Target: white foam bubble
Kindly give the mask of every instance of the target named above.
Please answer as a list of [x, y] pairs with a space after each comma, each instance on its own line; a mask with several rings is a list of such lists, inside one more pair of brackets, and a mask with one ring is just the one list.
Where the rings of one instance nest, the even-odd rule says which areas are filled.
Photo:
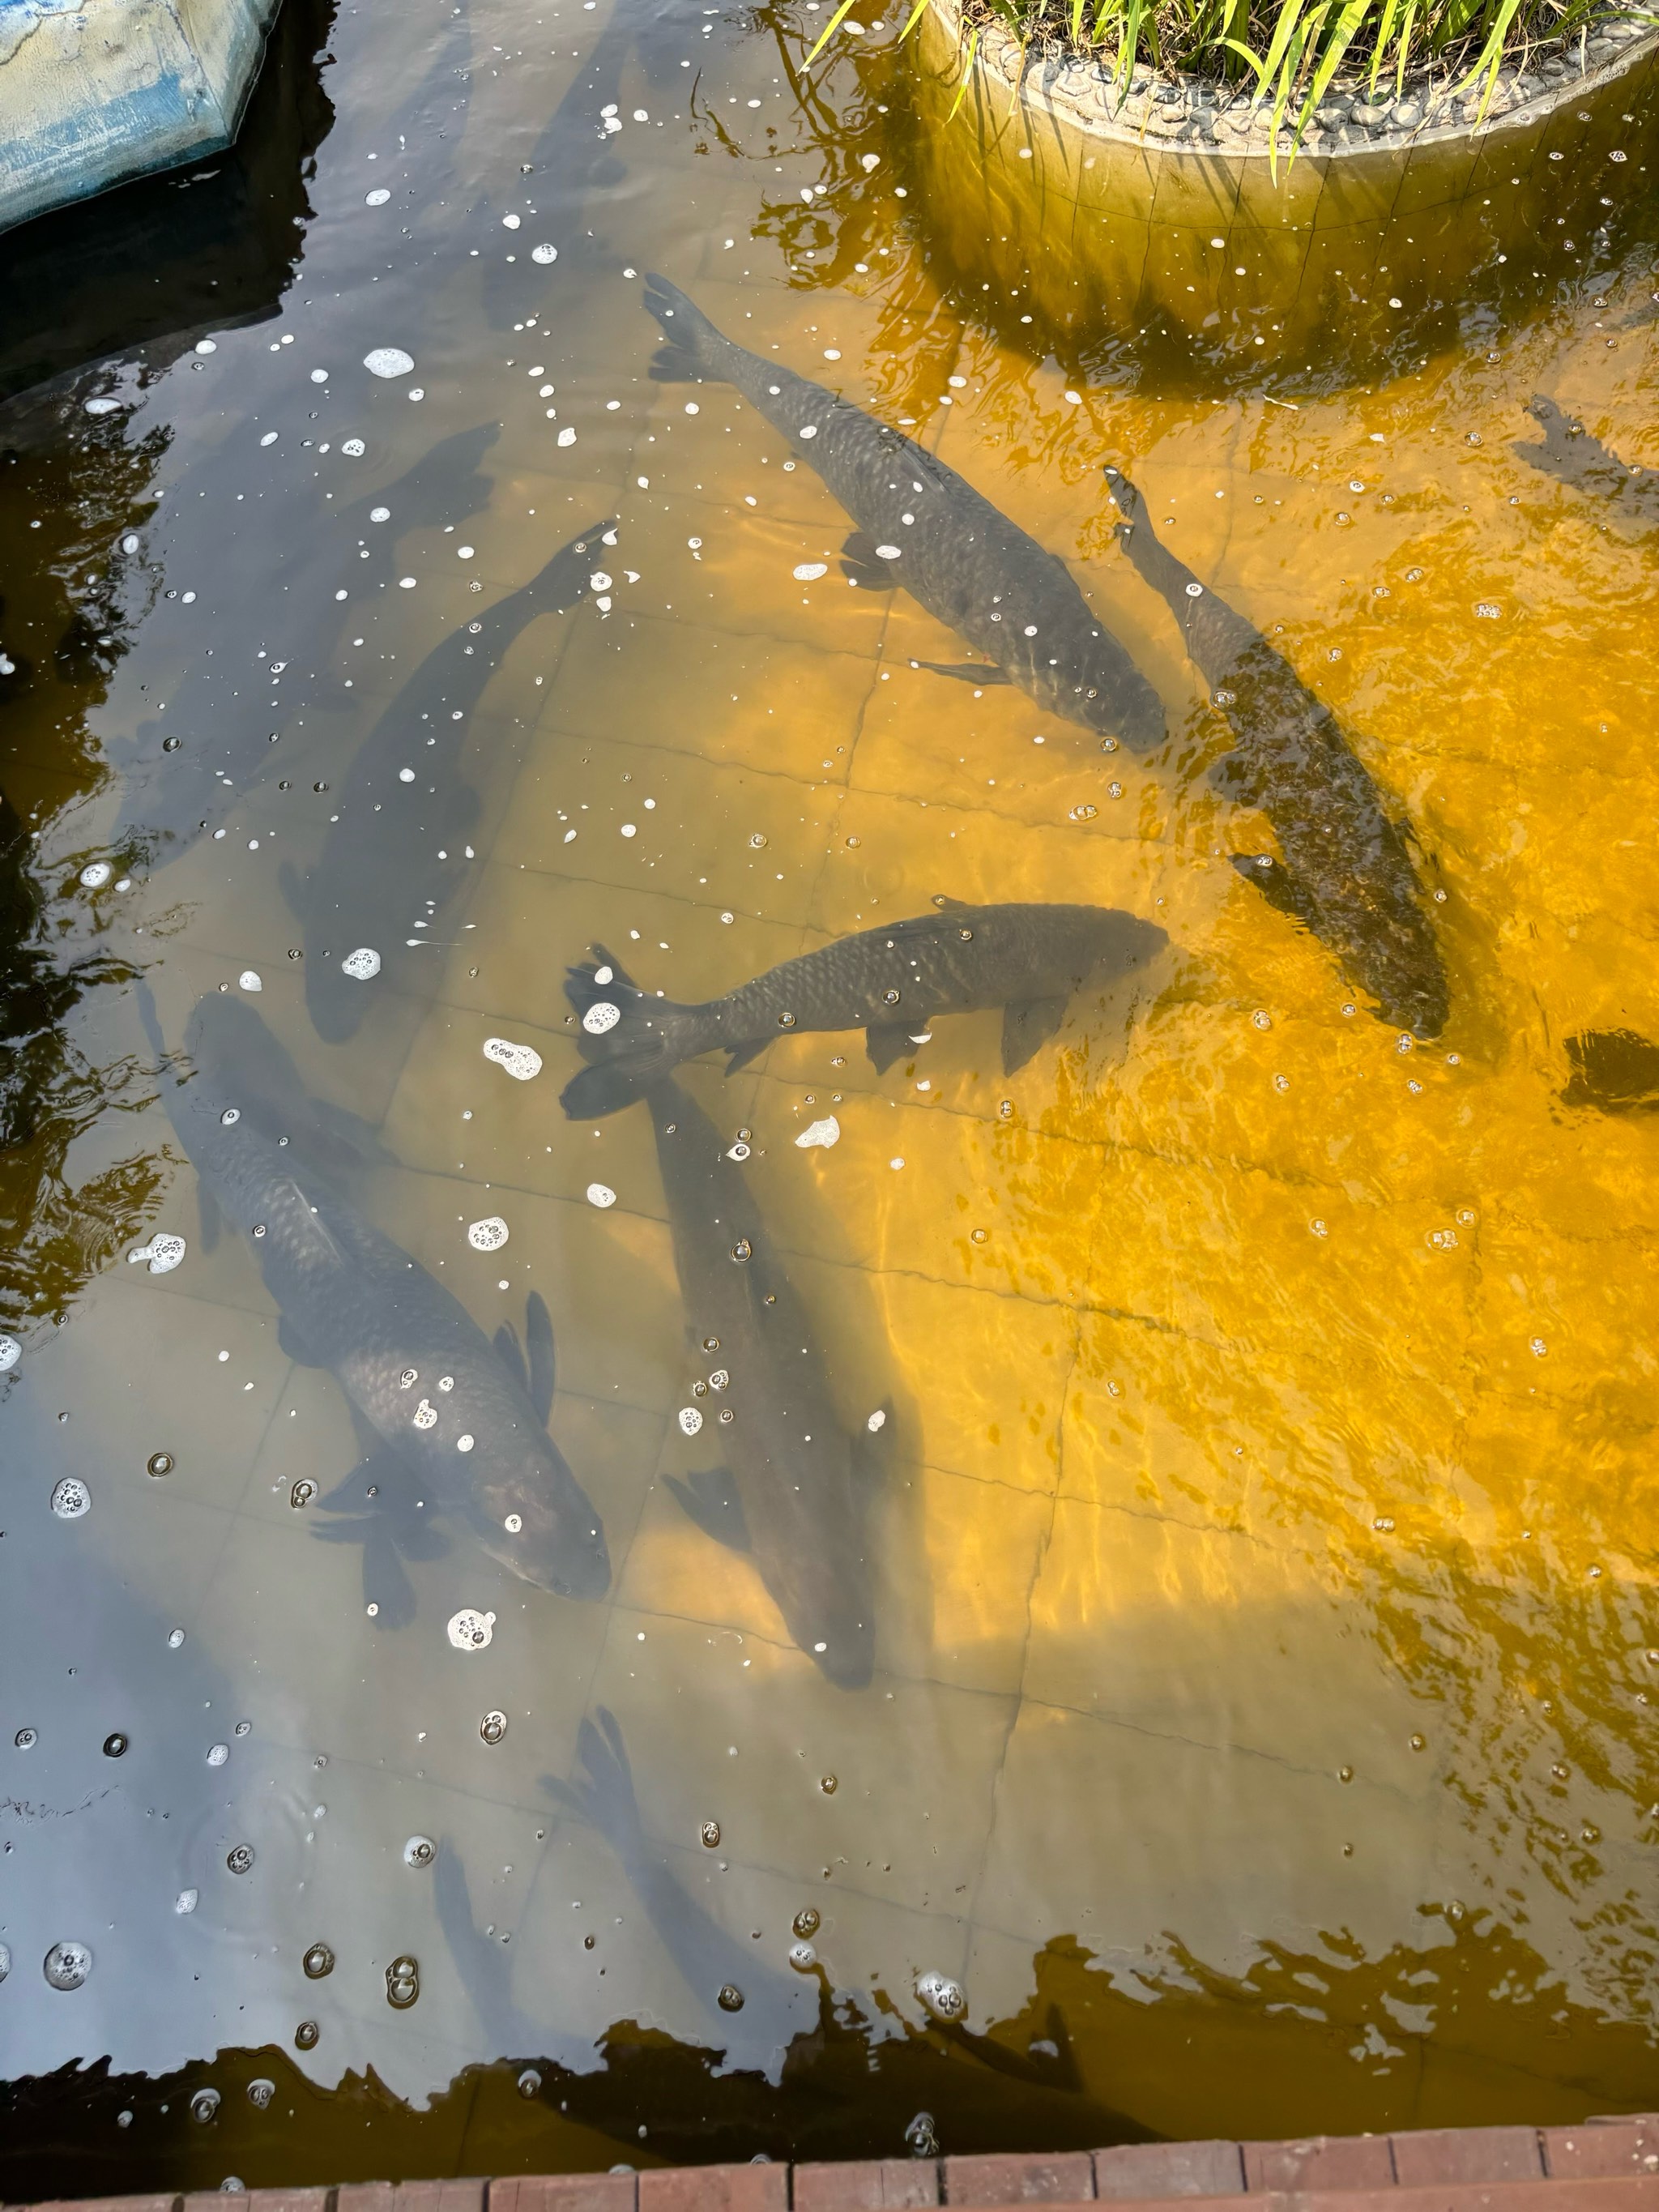
[[586, 1195], [591, 1204], [602, 1210], [609, 1208], [616, 1203], [616, 1193], [607, 1186], [596, 1181], [587, 1186]]
[[346, 957], [342, 963], [343, 972], [356, 980], [369, 981], [380, 972], [382, 960], [378, 951], [369, 947], [360, 947]]
[[703, 1425], [703, 1417], [700, 1410], [693, 1406], [681, 1408], [678, 1415], [678, 1423], [683, 1433], [688, 1437], [693, 1437], [699, 1433]]
[[263, 981], [258, 972], [252, 969], [243, 970], [239, 978], [240, 988], [249, 994], [258, 994], [263, 991]]
[[462, 1608], [449, 1619], [447, 1628], [448, 1639], [453, 1647], [465, 1653], [484, 1649], [491, 1642], [495, 1615], [493, 1612], [481, 1613], [472, 1608]]
[[830, 1148], [838, 1142], [841, 1133], [840, 1125], [836, 1117], [831, 1115], [813, 1121], [795, 1139], [796, 1147], [805, 1149], [817, 1147]]
[[551, 264], [557, 258], [557, 248], [551, 244], [543, 243], [532, 248], [531, 257], [533, 262], [544, 265]]
[[589, 1006], [582, 1016], [582, 1028], [589, 1034], [596, 1036], [605, 1034], [618, 1024], [621, 1019], [620, 1009], [613, 1003], [607, 1000], [599, 1000]]
[[792, 572], [793, 578], [799, 581], [815, 580], [828, 573], [828, 564], [822, 562], [799, 563], [794, 566]]
[[90, 890], [100, 889], [110, 881], [112, 872], [111, 864], [102, 861], [91, 862], [80, 872], [79, 879], [82, 885]]
[[507, 1224], [501, 1216], [493, 1216], [483, 1218], [470, 1224], [466, 1232], [469, 1243], [475, 1250], [486, 1253], [496, 1251], [507, 1243], [510, 1234]]
[[413, 372], [415, 366], [414, 358], [404, 350], [392, 346], [373, 349], [363, 358], [363, 365], [375, 377], [389, 380], [404, 376]]
[[483, 1048], [483, 1055], [500, 1066], [517, 1081], [526, 1082], [538, 1075], [543, 1066], [542, 1058], [532, 1047], [498, 1037], [486, 1039]]
[[21, 1348], [17, 1340], [9, 1335], [0, 1335], [0, 1374], [3, 1374], [17, 1364], [21, 1354]]
[[185, 1255], [187, 1246], [185, 1238], [170, 1232], [157, 1232], [149, 1243], [129, 1252], [129, 1263], [147, 1262], [151, 1274], [163, 1274], [177, 1268]]

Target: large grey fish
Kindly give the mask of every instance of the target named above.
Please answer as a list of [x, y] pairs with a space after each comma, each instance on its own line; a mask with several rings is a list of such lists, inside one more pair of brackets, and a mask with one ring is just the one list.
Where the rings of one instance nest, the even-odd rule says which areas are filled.
[[1015, 684], [1046, 709], [1144, 751], [1163, 740], [1166, 719], [1158, 696], [1085, 600], [1066, 566], [926, 449], [842, 398], [726, 338], [685, 294], [658, 275], [647, 279], [645, 302], [669, 339], [653, 361], [649, 374], [657, 381], [709, 380], [732, 384], [817, 471], [858, 526], [845, 546], [844, 568], [854, 581], [880, 590], [902, 585], [927, 610], [990, 657], [992, 666], [945, 667], [939, 672]]
[[720, 999], [688, 1006], [641, 992], [600, 946], [593, 960], [568, 970], [567, 997], [582, 1022], [581, 1049], [591, 1063], [568, 1083], [560, 1102], [572, 1120], [615, 1112], [682, 1061], [714, 1049], [726, 1052], [728, 1074], [752, 1060], [781, 1033], [865, 1029], [869, 1057], [880, 1073], [904, 1053], [936, 1014], [1003, 1007], [1002, 1065], [1007, 1073], [1024, 1065], [1060, 1024], [1069, 997], [1091, 978], [1113, 979], [1145, 965], [1168, 941], [1162, 928], [1121, 910], [1071, 904], [967, 905], [941, 895], [936, 912], [859, 933], [781, 963]]
[[[310, 1098], [287, 1053], [245, 1002], [210, 993], [193, 1010], [185, 1042], [193, 1075], [173, 1074], [163, 1091], [167, 1112], [201, 1182], [205, 1238], [218, 1212], [251, 1239], [267, 1290], [280, 1310], [279, 1340], [288, 1358], [333, 1372], [373, 1448], [358, 1486], [368, 1511], [359, 1533], [372, 1538], [382, 1511], [445, 1516], [469, 1528], [486, 1552], [526, 1581], [568, 1596], [599, 1597], [610, 1585], [609, 1558], [599, 1517], [545, 1431], [553, 1385], [550, 1330], [532, 1313], [533, 1378], [507, 1333], [493, 1345], [453, 1295], [404, 1250], [362, 1217], [342, 1194], [340, 1172], [354, 1152], [349, 1119]], [[141, 983], [140, 1008], [152, 1047], [165, 1054], [153, 1004]]]
[[478, 811], [476, 793], [456, 780], [470, 715], [512, 642], [541, 614], [568, 610], [586, 595], [601, 536], [613, 526], [603, 520], [560, 549], [532, 580], [448, 636], [423, 659], [385, 710], [355, 757], [317, 865], [304, 877], [285, 862], [278, 873], [283, 896], [305, 928], [307, 1004], [319, 1036], [334, 1043], [353, 1036], [368, 1008], [368, 992], [341, 963], [363, 947], [379, 954], [381, 970], [394, 979], [459, 887], [465, 869], [465, 839]]
[[867, 1685], [873, 1668], [873, 1598], [866, 1537], [866, 1509], [879, 1475], [871, 1433], [844, 1429], [804, 1309], [774, 1253], [744, 1175], [706, 1115], [671, 1079], [662, 1077], [648, 1092], [688, 1334], [710, 1369], [705, 1384], [708, 1434], [726, 1453], [727, 1465], [669, 1485], [690, 1518], [714, 1539], [751, 1557], [791, 1635], [830, 1681], [848, 1688]]
[[1548, 397], [1535, 394], [1527, 409], [1546, 433], [1542, 443], [1516, 441], [1511, 449], [1532, 466], [1568, 485], [1607, 501], [1611, 509], [1625, 518], [1650, 526], [1659, 520], [1659, 471], [1627, 465]]
[[1329, 707], [1314, 695], [1267, 640], [1158, 541], [1137, 492], [1120, 471], [1107, 469], [1109, 485], [1124, 518], [1115, 533], [1138, 573], [1166, 600], [1182, 629], [1190, 653], [1237, 741], [1228, 763], [1228, 787], [1267, 815], [1279, 837], [1282, 856], [1234, 854], [1231, 864], [1275, 906], [1302, 921], [1332, 951], [1352, 982], [1375, 996], [1384, 1018], [1426, 1039], [1439, 1035], [1449, 1012], [1446, 977], [1407, 841]]

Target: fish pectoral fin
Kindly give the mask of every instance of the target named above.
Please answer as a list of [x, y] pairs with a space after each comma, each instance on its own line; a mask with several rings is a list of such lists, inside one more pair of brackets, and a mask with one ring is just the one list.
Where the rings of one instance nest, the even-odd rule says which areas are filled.
[[684, 1480], [667, 1475], [664, 1480], [689, 1517], [708, 1535], [728, 1548], [742, 1553], [752, 1550], [752, 1544], [735, 1482], [728, 1469], [718, 1468], [695, 1472]]
[[872, 590], [891, 590], [898, 587], [900, 580], [891, 563], [880, 556], [873, 541], [866, 532], [854, 532], [845, 539], [842, 550], [842, 571], [853, 586]]
[[527, 1301], [526, 1336], [529, 1372], [529, 1398], [544, 1425], [550, 1419], [556, 1388], [556, 1358], [553, 1330], [548, 1309], [539, 1292], [532, 1291]]
[[916, 659], [911, 665], [945, 677], [984, 686], [1012, 685], [1013, 678], [998, 664], [969, 662], [948, 664]]
[[733, 1048], [728, 1054], [726, 1072], [728, 1076], [747, 1065], [759, 1055], [772, 1040], [769, 1037], [763, 1036]]
[[1013, 1003], [1006, 1006], [1001, 1035], [1002, 1065], [1005, 1074], [1012, 1074], [1026, 1064], [1044, 1042], [1059, 1029], [1066, 1012], [1067, 1000], [1062, 996]]
[[916, 1024], [914, 1018], [908, 1021], [871, 1024], [866, 1029], [866, 1048], [872, 1064], [877, 1073], [881, 1073], [912, 1048], [911, 1031]]
[[217, 1246], [223, 1218], [217, 1200], [206, 1185], [198, 1183], [198, 1192], [199, 1244], [203, 1253], [211, 1253]]
[[1306, 925], [1311, 905], [1304, 888], [1284, 865], [1269, 854], [1234, 854], [1229, 856], [1231, 866], [1280, 913]]
[[313, 1350], [289, 1315], [283, 1312], [278, 1320], [278, 1342], [283, 1355], [299, 1365], [312, 1367], [324, 1366], [327, 1362]]
[[506, 1369], [520, 1388], [528, 1392], [530, 1378], [523, 1352], [515, 1331], [510, 1322], [503, 1322], [497, 1330], [493, 1340], [494, 1347]]

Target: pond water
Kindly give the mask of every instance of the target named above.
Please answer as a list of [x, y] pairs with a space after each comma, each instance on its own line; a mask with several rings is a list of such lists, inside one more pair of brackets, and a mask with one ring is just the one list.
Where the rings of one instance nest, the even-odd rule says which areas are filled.
[[[823, 9], [738, 13], [690, 0], [291, 7], [240, 149], [12, 239], [0, 465], [6, 965], [0, 1272], [7, 1654], [0, 1711], [5, 2193], [740, 2159], [1570, 2118], [1654, 2102], [1655, 1182], [1654, 546], [1642, 480], [1530, 465], [1542, 393], [1632, 464], [1652, 455], [1647, 208], [1526, 301], [1348, 386], [1309, 363], [1158, 362], [987, 314], [932, 242], [891, 16], [799, 75]], [[853, 522], [800, 438], [727, 384], [653, 381], [652, 270], [759, 356], [902, 430], [1055, 556], [1158, 695], [1168, 737], [1139, 748], [1013, 686], [937, 672], [984, 650], [842, 550]], [[1229, 706], [1285, 695], [1200, 672], [1173, 611], [1223, 599], [1340, 720], [1327, 762], [1375, 802], [1425, 985], [1390, 1012], [1358, 940], [1275, 907], [1233, 857], [1346, 852], [1355, 818], [1228, 771]], [[654, 1000], [714, 1001], [785, 960], [921, 915], [921, 987], [886, 1014], [885, 938], [681, 1039], [680, 1090], [573, 1121], [559, 1094], [583, 1066], [672, 1065]], [[1115, 538], [1109, 465], [1201, 588], [1159, 593]], [[1056, 953], [1054, 917], [958, 916], [950, 902], [1118, 908], [1156, 929]], [[984, 611], [985, 525], [969, 515], [957, 557]]]

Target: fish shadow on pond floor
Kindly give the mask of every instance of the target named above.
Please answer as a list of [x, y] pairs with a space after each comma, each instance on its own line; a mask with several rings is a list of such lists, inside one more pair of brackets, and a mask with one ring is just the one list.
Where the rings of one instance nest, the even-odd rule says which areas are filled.
[[1540, 393], [1528, 403], [1528, 411], [1544, 429], [1543, 441], [1514, 441], [1510, 450], [1536, 470], [1601, 501], [1604, 512], [1649, 531], [1659, 523], [1659, 471], [1629, 465], [1585, 429], [1582, 422], [1567, 416], [1554, 400]]
[[470, 1531], [484, 1551], [526, 1582], [567, 1597], [601, 1597], [610, 1586], [610, 1562], [599, 1516], [545, 1429], [554, 1382], [552, 1333], [539, 1297], [530, 1303], [528, 1361], [508, 1329], [491, 1341], [437, 1278], [368, 1220], [345, 1193], [349, 1170], [378, 1154], [378, 1141], [349, 1115], [311, 1097], [285, 1049], [246, 1003], [210, 992], [198, 1003], [185, 1031], [186, 1074], [167, 1052], [147, 984], [138, 985], [140, 1015], [162, 1071], [164, 1106], [198, 1175], [204, 1246], [211, 1249], [221, 1216], [248, 1237], [268, 1293], [279, 1310], [278, 1340], [285, 1355], [301, 1365], [328, 1368], [344, 1393], [367, 1458], [327, 1504], [364, 1509], [334, 1540], [365, 1541], [365, 1596], [380, 1626], [402, 1626], [415, 1607], [401, 1556], [432, 1557], [445, 1540], [428, 1525], [436, 1517]]
[[1659, 1044], [1633, 1030], [1618, 1030], [1586, 1031], [1566, 1038], [1565, 1048], [1572, 1073], [1561, 1095], [1561, 1103], [1570, 1108], [1591, 1108], [1604, 1113], [1643, 1115], [1659, 1112]]

